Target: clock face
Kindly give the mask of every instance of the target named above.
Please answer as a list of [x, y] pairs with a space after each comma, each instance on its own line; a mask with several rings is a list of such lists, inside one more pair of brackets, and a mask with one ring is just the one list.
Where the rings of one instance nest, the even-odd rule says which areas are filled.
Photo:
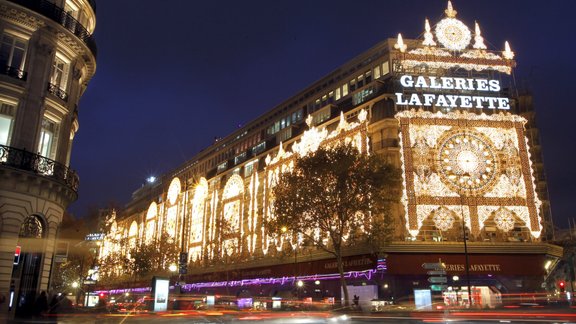
[[440, 139], [437, 154], [437, 168], [442, 179], [451, 189], [473, 195], [484, 192], [489, 188], [496, 178], [497, 158], [492, 147], [490, 140], [481, 134], [469, 131], [458, 131], [449, 133]]
[[439, 42], [446, 48], [451, 50], [460, 51], [466, 48], [470, 43], [471, 39], [471, 35], [470, 31], [467, 26], [460, 21], [454, 18], [445, 18], [438, 23], [436, 27], [436, 36]]

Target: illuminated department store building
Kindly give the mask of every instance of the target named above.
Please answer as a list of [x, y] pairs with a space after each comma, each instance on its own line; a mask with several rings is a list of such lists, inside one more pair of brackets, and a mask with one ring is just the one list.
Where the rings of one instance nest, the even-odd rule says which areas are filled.
[[[383, 248], [377, 257], [358, 249], [350, 248], [344, 264], [349, 285], [377, 291], [380, 296], [406, 295], [415, 288], [430, 287], [423, 263], [445, 262], [450, 284], [465, 286], [465, 262], [463, 226], [468, 230], [469, 279], [472, 285], [492, 286], [503, 292], [538, 291], [563, 251], [559, 248], [546, 243], [551, 223], [550, 211], [538, 137], [530, 97], [518, 95], [511, 74], [515, 66], [514, 55], [507, 42], [501, 52], [486, 49], [479, 25], [468, 26], [456, 18], [456, 12], [449, 2], [444, 18], [434, 26], [423, 20], [423, 39], [403, 40], [401, 36], [381, 42], [253, 121], [199, 153], [180, 167], [136, 191], [126, 209], [116, 217], [107, 238], [125, 237], [131, 245], [158, 240], [159, 232], [166, 231], [189, 255], [188, 273], [181, 277], [183, 292], [224, 293], [224, 287], [237, 296], [274, 296], [293, 288], [296, 279], [303, 280], [307, 289], [301, 294], [312, 297], [339, 296], [336, 262], [328, 255], [301, 245], [290, 237], [273, 237], [264, 230], [263, 224], [272, 217], [270, 191], [280, 172], [287, 170], [295, 158], [333, 141], [348, 140], [374, 154], [379, 154], [402, 171], [402, 197], [393, 209], [395, 225], [394, 240]], [[219, 218], [227, 220], [235, 230], [235, 234], [219, 241]], [[103, 245], [102, 256], [121, 248], [107, 240]], [[212, 265], [211, 260], [225, 256], [232, 261], [227, 265]], [[451, 282], [454, 275], [460, 276], [460, 282]]]

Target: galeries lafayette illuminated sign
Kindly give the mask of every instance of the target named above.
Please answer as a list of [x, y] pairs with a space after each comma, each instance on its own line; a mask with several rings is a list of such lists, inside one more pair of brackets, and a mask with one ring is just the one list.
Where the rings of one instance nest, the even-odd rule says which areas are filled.
[[[395, 93], [395, 101], [397, 105], [412, 106], [433, 106], [447, 108], [481, 108], [506, 110], [510, 109], [510, 98], [493, 96], [499, 94], [501, 87], [499, 80], [495, 80], [471, 78], [449, 77], [421, 76], [404, 75], [400, 77], [400, 83], [404, 90], [412, 93]], [[458, 94], [448, 94], [444, 92], [455, 92]], [[473, 92], [475, 95], [468, 95], [467, 92]], [[483, 91], [487, 95], [480, 95]], [[435, 93], [426, 93], [428, 91]]]

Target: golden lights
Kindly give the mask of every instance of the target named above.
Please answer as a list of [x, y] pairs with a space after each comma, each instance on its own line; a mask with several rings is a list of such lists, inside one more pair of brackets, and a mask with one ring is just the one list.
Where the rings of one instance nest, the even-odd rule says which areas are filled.
[[[445, 11], [446, 17], [437, 23], [433, 35], [428, 19], [425, 20], [425, 28], [423, 36], [422, 46], [408, 50], [400, 34], [394, 47], [401, 53], [398, 59], [399, 67], [404, 71], [415, 69], [419, 69], [423, 66], [427, 66], [432, 69], [443, 69], [460, 68], [472, 71], [492, 70], [509, 74], [514, 66], [514, 53], [507, 42], [501, 55], [488, 51], [478, 23], [474, 24], [474, 42], [470, 48], [472, 34], [469, 28], [461, 21], [455, 18], [457, 13], [449, 0]], [[441, 46], [437, 48], [434, 36]]]
[[404, 187], [402, 197], [405, 213], [407, 229], [411, 236], [417, 236], [425, 219], [430, 218], [441, 231], [451, 227], [453, 215], [464, 218], [466, 225], [473, 235], [478, 235], [489, 218], [493, 217], [499, 230], [508, 231], [514, 219], [519, 219], [534, 238], [538, 238], [542, 229], [539, 213], [540, 202], [536, 194], [527, 141], [523, 133], [523, 127], [526, 120], [519, 116], [507, 114], [479, 115], [473, 113], [456, 111], [445, 114], [411, 110], [400, 112], [396, 115], [402, 125], [400, 134], [403, 181]]

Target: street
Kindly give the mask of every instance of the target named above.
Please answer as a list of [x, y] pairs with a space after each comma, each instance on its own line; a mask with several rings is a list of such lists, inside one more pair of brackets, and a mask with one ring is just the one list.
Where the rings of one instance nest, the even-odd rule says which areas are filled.
[[72, 323], [95, 324], [150, 323], [165, 322], [176, 323], [576, 323], [576, 309], [573, 307], [553, 308], [523, 309], [434, 311], [390, 312], [375, 313], [351, 311], [347, 312], [265, 311], [177, 311], [160, 313], [132, 314], [96, 314], [88, 313], [64, 314], [57, 316], [34, 319], [7, 321], [9, 323]]

